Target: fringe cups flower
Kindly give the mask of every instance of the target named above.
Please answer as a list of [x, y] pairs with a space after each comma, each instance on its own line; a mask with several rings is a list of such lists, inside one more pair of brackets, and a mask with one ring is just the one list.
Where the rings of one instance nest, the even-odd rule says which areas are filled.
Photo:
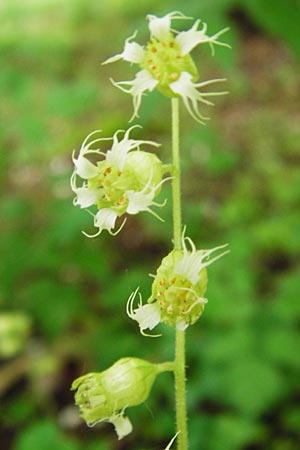
[[173, 250], [163, 259], [152, 284], [152, 292], [147, 304], [142, 304], [141, 296], [138, 304], [135, 308], [134, 304], [138, 289], [132, 293], [127, 302], [127, 313], [130, 318], [138, 322], [141, 333], [145, 335], [145, 330], [151, 330], [162, 321], [181, 330], [187, 328], [190, 324], [194, 324], [203, 312], [207, 300], [204, 296], [207, 288], [207, 267], [229, 251], [225, 251], [212, 258], [213, 253], [224, 248], [227, 244], [207, 250], [197, 250], [194, 244], [190, 238], [185, 237], [183, 232], [182, 239], [182, 250]]
[[[71, 178], [71, 187], [76, 196], [73, 203], [83, 208], [95, 207], [96, 211], [88, 211], [94, 216], [94, 226], [99, 230], [94, 236], [98, 235], [105, 229], [114, 234], [120, 230], [113, 232], [118, 217], [122, 216], [126, 213], [133, 215], [146, 210], [159, 218], [156, 213], [152, 210], [152, 206], [164, 206], [154, 201], [159, 192], [162, 185], [168, 178], [163, 179], [164, 170], [161, 160], [154, 154], [140, 150], [140, 145], [160, 146], [155, 141], [135, 140], [129, 137], [131, 130], [139, 126], [137, 125], [125, 131], [121, 130], [117, 131], [112, 138], [102, 138], [96, 137], [100, 130], [90, 133], [84, 141], [76, 159], [73, 153], [74, 171]], [[94, 147], [111, 140], [112, 144], [106, 152]], [[123, 134], [122, 140], [118, 137]]]
[[146, 401], [150, 393], [153, 384], [158, 374], [165, 371], [169, 371], [173, 370], [173, 363], [167, 362], [159, 364], [153, 364], [147, 361], [141, 359], [128, 357], [121, 359], [105, 371], [98, 373], [90, 373], [75, 379], [70, 389], [75, 391], [75, 403], [80, 407], [80, 414], [89, 427], [101, 422], [109, 422], [113, 424], [119, 439], [121, 439], [132, 431], [132, 426], [129, 419], [124, 414], [126, 408], [138, 405]]
[[147, 91], [151, 92], [156, 88], [164, 95], [171, 97], [181, 97], [189, 113], [197, 121], [203, 124], [206, 119], [200, 112], [198, 103], [201, 102], [210, 105], [214, 104], [206, 99], [206, 97], [225, 94], [228, 92], [200, 92], [198, 89], [224, 79], [216, 79], [198, 83], [198, 71], [190, 53], [195, 47], [201, 44], [209, 44], [214, 55], [214, 45], [230, 47], [227, 43], [219, 41], [219, 37], [228, 31], [228, 27], [211, 36], [206, 35], [207, 25], [203, 22], [202, 29], [198, 30], [201, 21], [197, 20], [189, 30], [178, 32], [171, 29], [171, 22], [175, 19], [191, 19], [178, 12], [173, 12], [160, 18], [152, 15], [147, 16], [149, 23], [150, 41], [144, 46], [132, 41], [136, 37], [136, 32], [125, 41], [123, 52], [106, 60], [103, 64], [111, 63], [119, 60], [123, 60], [140, 66], [140, 70], [132, 81], [117, 81], [111, 80], [114, 85], [123, 91], [133, 96], [134, 111], [130, 120], [138, 116], [143, 94]]

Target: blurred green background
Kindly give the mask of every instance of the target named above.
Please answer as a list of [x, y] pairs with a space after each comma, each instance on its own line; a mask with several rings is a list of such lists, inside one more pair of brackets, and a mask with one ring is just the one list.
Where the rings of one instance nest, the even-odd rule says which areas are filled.
[[[148, 37], [146, 14], [162, 15], [175, 9], [209, 23], [209, 34], [227, 26], [232, 27], [223, 40], [232, 44], [232, 50], [217, 47], [214, 60], [206, 47], [193, 52], [203, 80], [212, 77], [226, 77], [230, 95], [217, 99], [215, 109], [208, 111], [212, 119], [206, 127], [196, 124], [182, 107], [183, 211], [188, 234], [198, 246], [206, 248], [228, 242], [232, 252], [209, 269], [208, 305], [200, 321], [187, 331], [188, 393], [190, 450], [295, 450], [300, 448], [300, 335], [300, 238], [300, 117], [299, 48], [300, 10], [299, 1], [239, 0], [166, 1], [156, 0], [63, 0], [0, 1], [0, 146], [0, 181], [1, 185], [0, 224], [0, 356], [0, 404], [1, 450], [161, 450], [174, 434], [174, 411], [171, 374], [161, 375], [157, 380], [147, 404], [128, 410], [135, 431], [119, 443], [110, 424], [101, 424], [89, 430], [80, 420], [69, 387], [74, 378], [88, 371], [104, 370], [122, 356], [135, 356], [161, 362], [173, 357], [173, 330], [161, 325], [162, 339], [151, 339], [140, 336], [136, 325], [125, 314], [126, 299], [138, 285], [147, 299], [151, 283], [148, 273], [153, 273], [171, 245], [171, 212], [170, 187], [165, 185], [161, 196], [170, 199], [163, 211], [164, 225], [146, 213], [129, 217], [123, 231], [115, 238], [105, 235], [91, 241], [82, 235], [81, 230], [92, 231], [91, 216], [73, 205], [69, 182], [72, 171], [71, 153], [91, 130], [101, 128], [108, 137], [117, 129], [127, 127], [132, 111], [132, 99], [114, 88], [108, 80], [132, 80], [134, 72], [125, 62], [103, 67], [100, 62], [122, 50], [124, 39], [139, 29], [138, 42], [143, 43]], [[163, 143], [158, 156], [170, 163], [170, 141], [169, 104], [160, 94], [154, 93], [144, 98], [141, 113], [142, 132], [136, 130], [135, 137], [156, 140]]]

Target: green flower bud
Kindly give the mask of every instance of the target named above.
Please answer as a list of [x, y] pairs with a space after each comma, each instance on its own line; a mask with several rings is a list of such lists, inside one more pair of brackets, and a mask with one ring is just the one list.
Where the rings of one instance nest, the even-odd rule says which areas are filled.
[[17, 313], [2, 313], [0, 316], [0, 357], [9, 357], [13, 356], [23, 348], [28, 338], [30, 331], [30, 327], [31, 323], [29, 318], [23, 314]]
[[124, 183], [124, 190], [133, 189], [140, 192], [148, 183], [156, 189], [156, 196], [159, 192], [164, 172], [162, 162], [155, 154], [142, 151], [133, 151], [128, 154], [124, 168], [122, 180], [121, 182]]
[[132, 429], [131, 423], [127, 417], [124, 417], [124, 410], [128, 407], [137, 405], [143, 403], [148, 397], [153, 384], [158, 373], [168, 370], [173, 370], [172, 363], [153, 364], [141, 359], [128, 357], [121, 359], [108, 369], [99, 373], [91, 373], [77, 378], [73, 383], [71, 389], [76, 390], [75, 397], [75, 402], [80, 408], [81, 416], [90, 427], [99, 422], [106, 421], [114, 424], [117, 434], [120, 439], [130, 433]]

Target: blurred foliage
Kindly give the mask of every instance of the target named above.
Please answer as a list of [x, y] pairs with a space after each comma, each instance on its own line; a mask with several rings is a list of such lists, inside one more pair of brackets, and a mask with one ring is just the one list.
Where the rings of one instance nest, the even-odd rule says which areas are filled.
[[[0, 371], [0, 393], [1, 449], [6, 450], [125, 450], [162, 449], [174, 434], [172, 375], [166, 374], [158, 379], [147, 405], [128, 410], [135, 432], [123, 441], [118, 442], [110, 425], [100, 425], [89, 430], [80, 420], [69, 389], [73, 379], [86, 371], [103, 370], [123, 356], [137, 356], [158, 362], [173, 357], [173, 330], [161, 326], [162, 339], [145, 339], [137, 333], [137, 326], [125, 316], [125, 302], [137, 285], [146, 298], [149, 291], [152, 273], [171, 245], [171, 207], [169, 186], [163, 189], [162, 198], [170, 199], [163, 212], [165, 223], [161, 225], [153, 216], [130, 217], [123, 231], [115, 239], [104, 235], [90, 241], [81, 234], [81, 230], [91, 230], [91, 217], [72, 205], [69, 178], [72, 171], [71, 153], [91, 130], [101, 128], [106, 136], [127, 125], [132, 110], [131, 99], [110, 86], [108, 78], [129, 79], [134, 73], [123, 63], [101, 68], [101, 61], [121, 50], [125, 38], [138, 28], [141, 43], [147, 32], [144, 16], [149, 13], [160, 15], [177, 9], [208, 22], [211, 33], [230, 24], [231, 30], [225, 37], [234, 50], [218, 48], [213, 62], [205, 49], [195, 53], [201, 67], [201, 79], [214, 75], [228, 77], [230, 96], [218, 101], [207, 127], [197, 125], [182, 111], [182, 131], [184, 220], [194, 241], [207, 248], [225, 242], [229, 242], [231, 254], [211, 267], [207, 308], [199, 323], [188, 330], [188, 395], [191, 450], [295, 450], [299, 448], [300, 432], [299, 346], [300, 308], [300, 239], [300, 168], [299, 1], [271, 2], [264, 0], [191, 0], [182, 6], [178, 1], [107, 0], [100, 2], [80, 0], [12, 0], [0, 3], [0, 69], [1, 117], [0, 139], [1, 231], [0, 296], [1, 317], [22, 317], [29, 324], [7, 336], [17, 340], [2, 356]], [[142, 135], [163, 143], [159, 156], [169, 163], [169, 122], [161, 119], [169, 113], [167, 102], [157, 93], [145, 98], [141, 112]], [[1, 348], [6, 328], [0, 328]]]

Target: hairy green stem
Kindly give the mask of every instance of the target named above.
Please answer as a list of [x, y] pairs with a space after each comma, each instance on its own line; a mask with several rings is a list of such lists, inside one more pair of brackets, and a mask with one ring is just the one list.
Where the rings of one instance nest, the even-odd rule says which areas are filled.
[[[185, 356], [185, 332], [176, 329], [175, 365], [175, 385], [176, 407], [176, 419], [178, 436], [177, 440], [178, 444], [178, 450], [187, 450], [188, 446], [187, 423], [186, 400], [186, 395]], [[182, 229], [181, 214], [181, 199], [180, 176], [180, 163], [179, 140], [179, 102], [177, 98], [172, 98], [172, 147], [173, 169], [172, 188], [173, 210], [173, 237], [174, 249], [182, 249], [181, 240]]]
[[172, 98], [172, 150], [173, 168], [172, 189], [173, 211], [173, 240], [175, 249], [181, 249], [181, 231], [182, 227], [181, 220], [181, 200], [180, 165], [179, 138], [179, 102], [177, 98]]
[[185, 361], [185, 331], [176, 330], [176, 343], [175, 366], [175, 384], [176, 406], [176, 412], [177, 432], [179, 432], [178, 438], [178, 450], [187, 450], [188, 448], [187, 418], [186, 403], [186, 392]]

